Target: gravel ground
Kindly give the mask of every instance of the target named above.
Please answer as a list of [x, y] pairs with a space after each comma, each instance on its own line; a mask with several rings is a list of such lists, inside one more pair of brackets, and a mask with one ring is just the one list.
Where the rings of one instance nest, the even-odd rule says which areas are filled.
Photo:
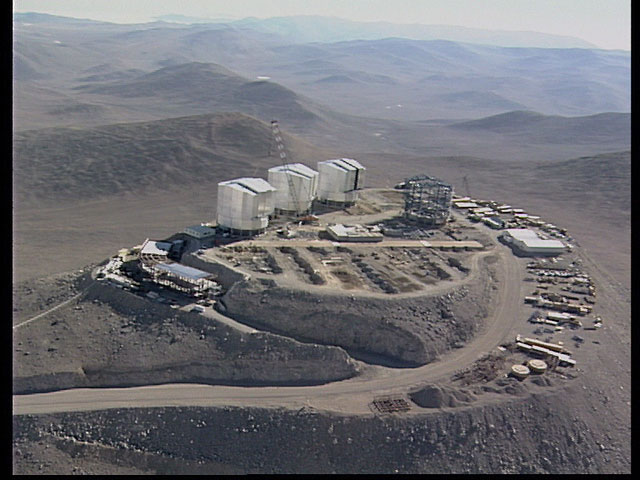
[[14, 394], [77, 387], [124, 386], [178, 382], [189, 382], [240, 385], [300, 385], [319, 384], [351, 377], [358, 373], [358, 365], [341, 348], [302, 343], [269, 333], [246, 334], [195, 313], [177, 311], [163, 305], [155, 304], [129, 293], [96, 282], [76, 301], [14, 331]]
[[[348, 295], [313, 294], [302, 289], [295, 290], [276, 286], [272, 283], [256, 281], [242, 281], [233, 286], [222, 299], [225, 315], [256, 327], [279, 332], [300, 340], [341, 346], [357, 358], [364, 354], [367, 359], [373, 359], [382, 364], [394, 364], [408, 366], [424, 365], [435, 360], [439, 355], [468, 341], [480, 327], [494, 296], [495, 279], [490, 265], [481, 261], [480, 274], [472, 281], [445, 294], [420, 296], [398, 299], [386, 299], [363, 296], [352, 297]], [[257, 297], [261, 307], [257, 315], [251, 307], [255, 304]]]

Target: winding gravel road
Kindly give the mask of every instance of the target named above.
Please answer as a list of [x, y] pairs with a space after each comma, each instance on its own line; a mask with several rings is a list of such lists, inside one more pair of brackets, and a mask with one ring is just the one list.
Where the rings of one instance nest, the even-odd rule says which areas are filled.
[[370, 413], [369, 404], [375, 395], [393, 393], [403, 393], [416, 386], [444, 378], [469, 365], [504, 341], [505, 337], [514, 326], [517, 319], [516, 312], [522, 300], [523, 270], [507, 248], [498, 244], [493, 252], [500, 260], [496, 263], [501, 284], [495, 309], [487, 319], [483, 330], [464, 347], [448, 353], [435, 362], [415, 369], [395, 369], [377, 366], [366, 366], [359, 376], [346, 380], [317, 386], [291, 387], [237, 387], [188, 384], [175, 384], [126, 388], [75, 389], [47, 393], [13, 396], [13, 414], [33, 414], [118, 408], [135, 408], [171, 406], [246, 406], [298, 408], [304, 406], [348, 414]]

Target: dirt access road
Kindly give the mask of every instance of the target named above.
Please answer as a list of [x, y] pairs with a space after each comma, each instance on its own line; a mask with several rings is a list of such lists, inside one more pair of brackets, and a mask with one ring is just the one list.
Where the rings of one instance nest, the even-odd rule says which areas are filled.
[[299, 408], [303, 406], [348, 414], [371, 413], [368, 406], [374, 395], [405, 392], [413, 387], [441, 379], [472, 363], [505, 340], [504, 336], [514, 327], [517, 317], [514, 313], [522, 301], [523, 271], [507, 247], [497, 244], [495, 252], [498, 258], [497, 269], [502, 286], [495, 309], [488, 318], [484, 329], [466, 346], [442, 356], [439, 361], [414, 369], [395, 369], [377, 366], [367, 366], [359, 376], [348, 380], [323, 385], [304, 387], [235, 387], [186, 384], [177, 384], [128, 388], [76, 389], [39, 394], [13, 396], [14, 414], [33, 414], [118, 408], [169, 406], [249, 406]]

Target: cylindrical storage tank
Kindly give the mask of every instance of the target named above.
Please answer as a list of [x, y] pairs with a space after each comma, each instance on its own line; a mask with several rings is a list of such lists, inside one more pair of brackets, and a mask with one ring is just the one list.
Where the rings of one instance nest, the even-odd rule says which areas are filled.
[[217, 222], [221, 227], [242, 232], [254, 232], [267, 228], [269, 216], [274, 212], [273, 195], [275, 189], [266, 180], [259, 178], [241, 178], [218, 183], [217, 210]]
[[517, 378], [523, 379], [527, 377], [529, 375], [530, 371], [528, 367], [524, 365], [516, 364], [512, 366], [511, 370], [511, 374]]
[[547, 364], [543, 360], [537, 359], [531, 359], [527, 364], [527, 365], [532, 372], [537, 373], [543, 373], [545, 372], [547, 368]]
[[353, 159], [341, 158], [343, 159], [333, 159], [319, 162], [317, 163], [319, 175], [317, 196], [320, 201], [327, 202], [353, 204], [358, 199], [358, 190], [362, 189], [364, 184], [364, 176], [365, 168], [357, 161]]
[[[275, 188], [274, 197], [274, 208], [278, 211], [303, 213], [308, 212], [317, 193], [318, 181], [319, 176], [318, 172], [300, 163], [295, 163], [282, 166], [277, 166], [273, 167], [268, 170], [268, 182]], [[295, 197], [295, 203], [290, 191], [289, 178], [293, 185]]]

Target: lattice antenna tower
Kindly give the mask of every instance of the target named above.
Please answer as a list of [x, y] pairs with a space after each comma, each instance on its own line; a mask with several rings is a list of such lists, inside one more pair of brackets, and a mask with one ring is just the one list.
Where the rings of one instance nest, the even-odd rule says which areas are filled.
[[298, 205], [298, 201], [292, 177], [289, 173], [290, 171], [286, 152], [282, 137], [277, 120], [272, 120], [271, 123], [272, 130], [279, 156], [286, 175], [289, 189], [289, 194], [293, 203], [295, 214], [299, 215]]

